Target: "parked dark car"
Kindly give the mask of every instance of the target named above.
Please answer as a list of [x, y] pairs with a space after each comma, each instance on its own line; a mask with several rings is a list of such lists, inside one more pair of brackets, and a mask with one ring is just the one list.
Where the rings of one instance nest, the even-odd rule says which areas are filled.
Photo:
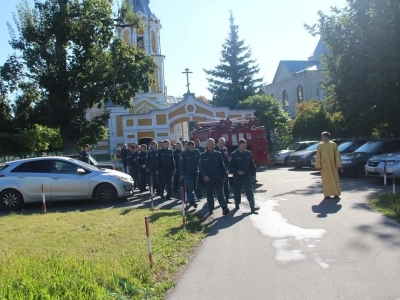
[[298, 151], [293, 153], [289, 156], [289, 165], [294, 167], [297, 168], [307, 167], [311, 167], [311, 161], [312, 157], [314, 157], [317, 151], [317, 146], [318, 148], [319, 143], [307, 147], [305, 150]]
[[[108, 169], [115, 170], [115, 168], [114, 164], [110, 163], [99, 163], [95, 158], [90, 155], [89, 154], [90, 164], [95, 166], [101, 169]], [[77, 154], [75, 155], [65, 155], [65, 157], [73, 158], [74, 159], [79, 160], [79, 155]]]
[[[356, 150], [368, 141], [366, 140], [355, 140], [351, 141], [346, 141], [339, 144], [338, 145], [338, 149], [341, 154], [345, 154], [354, 152]], [[311, 167], [315, 167], [315, 155], [311, 160]]]
[[301, 142], [295, 142], [290, 145], [287, 149], [279, 151], [275, 154], [274, 159], [275, 164], [281, 164], [288, 165], [289, 163], [289, 155], [297, 151], [303, 150], [310, 146], [319, 143], [316, 141], [303, 141]]
[[341, 173], [350, 174], [361, 175], [365, 175], [365, 166], [369, 158], [377, 155], [394, 152], [400, 151], [400, 139], [388, 139], [384, 140], [380, 140], [370, 141], [367, 142], [352, 153], [345, 154], [341, 155], [342, 165]]

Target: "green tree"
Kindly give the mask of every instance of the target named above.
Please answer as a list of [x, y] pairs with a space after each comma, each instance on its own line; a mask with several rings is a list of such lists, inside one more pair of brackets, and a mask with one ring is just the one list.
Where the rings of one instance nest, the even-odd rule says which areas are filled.
[[245, 46], [244, 41], [239, 39], [238, 32], [238, 27], [234, 22], [232, 11], [230, 17], [230, 31], [229, 36], [223, 45], [223, 49], [221, 55], [220, 64], [209, 70], [204, 69], [205, 73], [210, 76], [208, 79], [209, 86], [208, 90], [212, 93], [213, 97], [211, 103], [215, 106], [227, 106], [233, 110], [238, 102], [244, 100], [260, 91], [263, 79], [255, 77], [260, 70], [255, 60], [251, 59], [251, 51], [248, 46]]
[[315, 139], [319, 140], [322, 131], [328, 131], [335, 135], [335, 132], [333, 131], [331, 119], [325, 109], [322, 101], [318, 100], [310, 101], [301, 103], [296, 105], [296, 117], [293, 123], [293, 133], [294, 137], [300, 138], [303, 140], [309, 139], [313, 140]]
[[11, 39], [10, 43], [16, 53], [10, 57], [0, 70], [5, 87], [8, 92], [26, 92], [26, 85], [38, 93], [33, 99], [29, 96], [26, 101], [30, 101], [40, 116], [41, 124], [54, 128], [59, 128], [65, 152], [74, 152], [80, 138], [88, 135], [93, 126], [105, 125], [107, 118], [98, 118], [88, 121], [85, 117], [86, 110], [96, 106], [100, 107], [111, 99], [117, 105], [131, 108], [134, 94], [149, 87], [153, 82], [152, 75], [156, 66], [155, 60], [134, 46], [125, 44], [115, 33], [117, 27], [133, 26], [138, 28], [142, 25], [140, 19], [130, 13], [133, 9], [130, 1], [125, 1], [115, 19], [112, 15], [112, 6], [110, 0], [82, 0], [78, 1], [60, 0], [34, 0], [34, 7], [30, 6], [27, 0], [23, 0], [15, 17], [16, 33], [9, 24]]
[[319, 12], [319, 22], [312, 26], [306, 26], [312, 34], [322, 36], [329, 50], [323, 61], [327, 76], [326, 84], [328, 93], [329, 109], [332, 113], [340, 112], [353, 136], [369, 136], [372, 132], [382, 136], [400, 136], [400, 119], [398, 115], [400, 104], [400, 12], [398, 0], [348, 0], [347, 6], [343, 9], [333, 8], [330, 15]]
[[290, 117], [288, 113], [282, 109], [282, 105], [280, 104], [278, 100], [270, 96], [262, 95], [257, 95], [249, 97], [245, 100], [238, 103], [237, 108], [242, 109], [255, 109], [255, 117], [260, 121], [260, 125], [265, 126], [267, 132], [269, 133], [277, 129], [278, 130], [286, 126], [290, 119]]

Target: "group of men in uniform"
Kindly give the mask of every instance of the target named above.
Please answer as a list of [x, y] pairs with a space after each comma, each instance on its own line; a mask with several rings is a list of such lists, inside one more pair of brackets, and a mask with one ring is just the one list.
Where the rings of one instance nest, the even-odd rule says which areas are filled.
[[186, 141], [177, 143], [174, 150], [170, 149], [170, 143], [167, 139], [161, 143], [162, 147], [158, 149], [159, 143], [153, 141], [149, 150], [147, 145], [130, 145], [127, 157], [127, 163], [130, 174], [134, 180], [134, 188], [142, 192], [146, 191], [147, 185], [153, 186], [155, 194], [166, 200], [170, 200], [173, 193], [185, 184], [189, 206], [197, 207], [198, 199], [202, 196], [200, 184], [204, 184], [207, 195], [209, 214], [214, 211], [214, 192], [225, 216], [230, 211], [227, 205], [230, 197], [229, 178], [229, 171], [233, 172], [235, 209], [239, 209], [241, 201], [241, 191], [243, 186], [253, 214], [259, 209], [255, 207], [252, 184], [256, 174], [256, 167], [251, 152], [246, 150], [247, 144], [245, 140], [239, 140], [238, 149], [232, 153], [231, 161], [228, 160], [228, 151], [225, 145], [225, 139], [221, 137], [216, 145], [214, 139], [207, 139], [206, 150], [200, 146], [200, 141]]

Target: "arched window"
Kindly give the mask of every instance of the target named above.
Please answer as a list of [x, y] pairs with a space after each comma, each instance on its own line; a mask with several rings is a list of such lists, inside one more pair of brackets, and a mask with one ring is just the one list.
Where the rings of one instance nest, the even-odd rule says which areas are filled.
[[157, 39], [155, 31], [151, 31], [151, 39], [152, 51], [153, 53], [157, 53]]
[[137, 30], [137, 47], [143, 50], [144, 50], [144, 31], [142, 29], [138, 29], [140, 30]]
[[300, 103], [304, 101], [303, 87], [300, 85], [298, 85], [297, 90], [297, 102]]
[[324, 86], [323, 88], [323, 83], [321, 82], [317, 84], [317, 96], [321, 101], [325, 96], [326, 94], [325, 93]]
[[287, 90], [284, 90], [282, 96], [282, 103], [284, 108], [285, 108], [289, 107], [288, 94]]

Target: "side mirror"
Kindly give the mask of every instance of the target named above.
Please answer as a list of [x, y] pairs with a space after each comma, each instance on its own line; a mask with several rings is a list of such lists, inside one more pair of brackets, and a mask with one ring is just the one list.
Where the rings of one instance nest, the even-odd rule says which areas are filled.
[[77, 168], [77, 173], [83, 175], [81, 174], [86, 174], [86, 171], [85, 170], [81, 168]]

